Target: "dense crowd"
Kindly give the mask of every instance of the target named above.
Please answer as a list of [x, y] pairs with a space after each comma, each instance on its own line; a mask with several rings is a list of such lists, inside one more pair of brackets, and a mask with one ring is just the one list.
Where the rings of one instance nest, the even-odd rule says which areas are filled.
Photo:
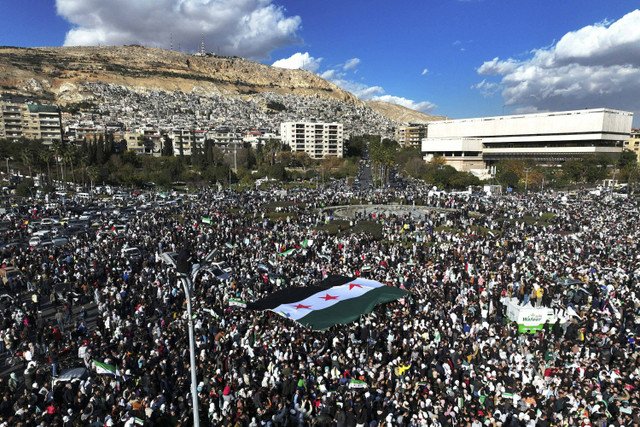
[[[1, 362], [20, 350], [23, 363], [0, 378], [0, 425], [25, 426], [191, 425], [190, 364], [184, 289], [174, 270], [159, 255], [188, 246], [198, 261], [213, 251], [212, 261], [226, 263], [233, 270], [228, 278], [217, 277], [205, 267], [195, 276], [193, 301], [200, 423], [213, 426], [395, 426], [640, 426], [638, 406], [640, 360], [635, 338], [640, 331], [638, 201], [586, 196], [570, 204], [547, 194], [524, 198], [465, 195], [428, 195], [426, 191], [371, 191], [358, 194], [364, 207], [338, 226], [332, 207], [348, 202], [337, 190], [318, 190], [306, 192], [226, 193], [203, 192], [197, 200], [188, 199], [128, 214], [126, 232], [79, 235], [64, 246], [36, 249], [17, 246], [4, 248], [1, 265], [20, 268], [21, 278], [4, 283], [2, 292], [15, 298], [0, 311]], [[331, 275], [361, 276], [412, 291], [409, 298], [379, 306], [356, 322], [320, 331], [309, 330], [272, 312], [255, 312], [230, 304], [229, 300], [253, 301], [285, 287], [312, 285]], [[570, 308], [575, 315], [531, 333], [523, 333], [505, 317], [504, 302], [509, 298], [565, 313]], [[28, 238], [28, 221], [68, 216], [66, 205], [48, 206], [31, 201], [3, 219], [12, 223], [4, 238]], [[381, 230], [382, 235], [349, 232], [361, 222]], [[66, 370], [81, 367], [89, 372], [70, 380], [58, 380]], [[117, 374], [97, 373], [94, 361], [117, 367]], [[124, 247], [140, 247], [143, 257], [134, 259], [125, 255]], [[373, 211], [369, 207], [400, 202], [405, 208]], [[102, 231], [112, 229], [105, 209]]]

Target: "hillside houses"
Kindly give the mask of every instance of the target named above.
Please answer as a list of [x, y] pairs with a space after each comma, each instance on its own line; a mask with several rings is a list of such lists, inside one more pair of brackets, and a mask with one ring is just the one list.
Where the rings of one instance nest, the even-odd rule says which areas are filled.
[[[84, 85], [90, 93], [94, 107], [92, 113], [65, 114], [62, 119], [65, 137], [72, 141], [83, 139], [90, 135], [108, 132], [129, 133], [127, 147], [137, 152], [147, 154], [160, 153], [164, 134], [173, 141], [175, 153], [180, 142], [186, 156], [195, 144], [201, 144], [206, 140], [212, 140], [217, 145], [224, 147], [235, 144], [246, 143], [256, 145], [278, 137], [281, 123], [297, 121], [338, 122], [343, 123], [345, 136], [368, 133], [377, 133], [391, 136], [397, 124], [365, 106], [316, 97], [300, 97], [288, 94], [262, 93], [236, 97], [208, 94], [156, 91], [141, 88], [137, 91], [118, 85], [92, 82]], [[131, 132], [153, 141], [153, 148], [134, 142]]]

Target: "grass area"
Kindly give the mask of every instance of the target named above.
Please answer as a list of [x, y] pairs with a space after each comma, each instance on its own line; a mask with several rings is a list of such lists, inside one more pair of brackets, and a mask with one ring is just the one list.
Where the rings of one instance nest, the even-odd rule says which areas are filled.
[[330, 235], [336, 235], [343, 230], [349, 228], [349, 221], [343, 220], [334, 220], [329, 223], [317, 227], [317, 230], [326, 231]]
[[292, 217], [293, 220], [296, 216], [296, 214], [291, 212], [270, 212], [265, 214], [265, 217], [268, 218], [273, 221], [284, 220], [288, 217]]
[[373, 235], [376, 240], [382, 240], [382, 225], [376, 222], [370, 221], [359, 221], [350, 231], [354, 233], [368, 233]]

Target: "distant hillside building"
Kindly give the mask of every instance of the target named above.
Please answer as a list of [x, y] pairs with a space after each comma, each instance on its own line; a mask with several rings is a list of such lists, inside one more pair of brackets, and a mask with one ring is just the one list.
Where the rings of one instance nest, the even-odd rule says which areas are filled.
[[312, 159], [319, 159], [330, 156], [343, 157], [344, 137], [343, 124], [337, 123], [305, 122], [283, 122], [280, 127], [280, 131], [282, 142], [290, 147], [292, 152], [307, 152]]
[[54, 105], [48, 105], [21, 103], [0, 103], [0, 138], [6, 138], [13, 141], [17, 141], [22, 138], [31, 139], [41, 139], [43, 143], [49, 145], [55, 140], [62, 140], [62, 129], [61, 124], [60, 111], [58, 107]]
[[632, 129], [630, 135], [630, 139], [625, 142], [624, 148], [634, 152], [640, 162], [640, 129]]
[[620, 155], [624, 145], [628, 141], [634, 113], [604, 108], [582, 110], [451, 120], [430, 123], [428, 129], [428, 137], [422, 140], [422, 151], [427, 162], [436, 155], [443, 156], [448, 164], [461, 171], [484, 169], [502, 159], [530, 159], [542, 164], [557, 164], [573, 158], [591, 154], [604, 154], [616, 157]]
[[423, 138], [427, 136], [427, 125], [410, 125], [408, 126], [401, 126], [395, 129], [395, 139], [399, 144], [400, 146], [407, 147], [420, 147]]

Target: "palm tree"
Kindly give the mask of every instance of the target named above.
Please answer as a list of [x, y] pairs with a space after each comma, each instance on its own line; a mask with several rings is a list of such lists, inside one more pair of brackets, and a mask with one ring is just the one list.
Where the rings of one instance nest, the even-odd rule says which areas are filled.
[[29, 175], [32, 179], [32, 172], [31, 168], [34, 163], [34, 157], [33, 152], [28, 145], [26, 147], [22, 149], [21, 154], [21, 159], [24, 165], [28, 167], [29, 173]]
[[93, 166], [88, 166], [86, 169], [87, 174], [90, 180], [90, 187], [93, 188], [93, 183], [97, 181], [99, 181], [98, 180], [100, 176], [100, 169], [98, 166], [92, 165]]
[[[52, 149], [56, 158], [56, 162], [60, 164], [61, 169], [61, 175], [63, 176], [58, 175], [58, 180], [64, 181], [65, 177], [64, 176], [64, 163], [62, 162], [65, 146], [62, 141], [58, 140], [54, 140], [51, 145], [51, 149]], [[57, 169], [56, 167], [56, 171], [58, 171]]]
[[69, 163], [71, 169], [72, 181], [74, 184], [75, 182], [74, 166], [73, 161], [77, 151], [75, 146], [71, 144], [65, 146], [65, 148], [63, 152], [63, 161], [65, 161]]

